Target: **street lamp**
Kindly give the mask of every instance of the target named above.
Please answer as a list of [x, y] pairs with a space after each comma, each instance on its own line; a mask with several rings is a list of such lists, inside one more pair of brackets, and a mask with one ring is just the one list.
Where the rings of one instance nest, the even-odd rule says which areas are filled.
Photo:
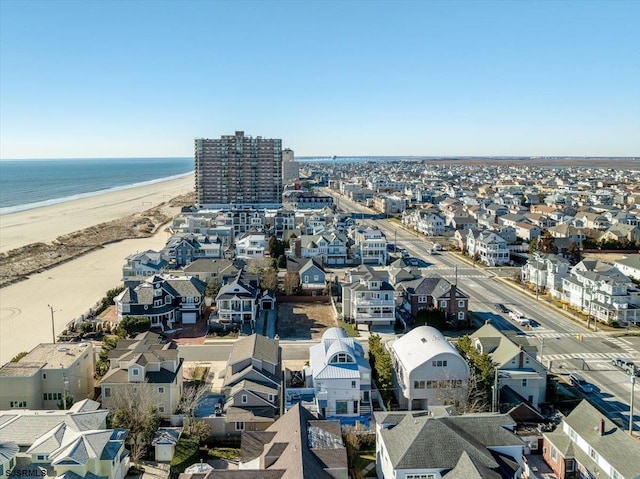
[[54, 312], [57, 312], [61, 310], [56, 310], [54, 311], [53, 307], [51, 305], [47, 305], [50, 310], [51, 315], [51, 319], [52, 335], [53, 343], [56, 343], [55, 327], [54, 318]]

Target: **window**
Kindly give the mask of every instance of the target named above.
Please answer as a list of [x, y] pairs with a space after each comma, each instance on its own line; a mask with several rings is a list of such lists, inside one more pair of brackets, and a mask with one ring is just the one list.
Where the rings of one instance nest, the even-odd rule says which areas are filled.
[[139, 370], [137, 368], [133, 368], [132, 371], [132, 375], [134, 376], [138, 376], [139, 374]]
[[47, 380], [47, 373], [43, 372], [42, 375], [42, 380]]
[[245, 427], [245, 423], [242, 421], [239, 421], [235, 422], [235, 430], [238, 431], [244, 431]]
[[165, 411], [165, 407], [163, 406], [159, 406], [158, 408], [158, 412], [160, 413], [164, 413]]
[[159, 387], [158, 388], [158, 393], [160, 394], [164, 394], [165, 392], [165, 388], [161, 386]]
[[426, 381], [422, 380], [415, 380], [414, 383], [414, 389], [425, 389], [426, 385]]
[[458, 315], [458, 320], [464, 320], [465, 318], [465, 313], [463, 311], [459, 311], [457, 317]]
[[11, 401], [10, 403], [10, 407], [13, 408], [27, 408], [27, 402], [25, 401]]
[[418, 296], [418, 303], [427, 303], [427, 296]]
[[347, 401], [336, 401], [336, 414], [347, 414], [348, 412], [348, 405]]
[[354, 388], [356, 388], [356, 381], [352, 381], [351, 383], [351, 387]]
[[522, 379], [521, 383], [522, 387], [527, 387], [528, 380], [526, 379]]
[[104, 387], [103, 389], [103, 393], [105, 398], [110, 398], [111, 396], [111, 388], [109, 387]]
[[447, 306], [447, 301], [445, 300], [441, 300], [440, 303], [440, 307], [442, 308], [446, 308]]
[[590, 447], [589, 454], [592, 459], [597, 462], [599, 461], [599, 455], [594, 449]]
[[245, 404], [248, 402], [248, 396], [243, 394], [241, 397], [241, 401], [244, 405]]
[[268, 394], [268, 400], [269, 402], [273, 402], [274, 400], [274, 395], [272, 394]]
[[[575, 470], [575, 461], [572, 459], [567, 459], [566, 462], [566, 472], [574, 472]], [[614, 476], [615, 478], [615, 475]]]
[[39, 461], [45, 461], [46, 459], [46, 455], [37, 455], [36, 458]]
[[551, 446], [550, 451], [550, 455], [551, 459], [555, 462], [557, 459], [557, 450], [554, 448], [556, 447]]

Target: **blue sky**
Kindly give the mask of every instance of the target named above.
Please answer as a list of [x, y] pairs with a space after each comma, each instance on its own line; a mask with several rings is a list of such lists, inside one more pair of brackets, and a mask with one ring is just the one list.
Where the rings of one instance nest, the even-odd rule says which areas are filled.
[[218, 137], [241, 129], [250, 135], [279, 138], [299, 156], [328, 155], [549, 155], [640, 156], [640, 1], [564, 2], [307, 1], [64, 1], [0, 0], [0, 158], [193, 156], [193, 137]]

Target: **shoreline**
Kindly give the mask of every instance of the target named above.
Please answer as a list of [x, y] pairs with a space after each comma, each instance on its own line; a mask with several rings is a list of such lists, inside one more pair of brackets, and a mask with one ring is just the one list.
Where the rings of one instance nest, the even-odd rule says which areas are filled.
[[172, 199], [194, 190], [194, 175], [190, 174], [179, 178], [113, 191], [56, 204], [7, 214], [0, 216], [0, 254], [35, 243], [50, 243], [59, 237], [80, 231], [90, 227], [116, 220], [135, 213], [140, 213]]
[[[120, 284], [122, 280], [122, 267], [128, 255], [149, 249], [157, 250], [163, 247], [167, 238], [163, 226], [180, 212], [180, 206], [170, 206], [171, 200], [193, 191], [193, 174], [187, 177], [103, 194], [0, 217], [0, 234], [2, 253], [21, 248], [26, 256], [32, 259], [38, 255], [37, 247], [62, 250], [58, 238], [82, 241], [85, 230], [104, 242], [99, 245], [84, 244], [86, 249], [45, 268], [32, 272], [21, 280], [0, 288], [0, 364], [4, 364], [21, 351], [29, 351], [39, 343], [52, 341], [51, 325], [53, 320], [57, 335], [70, 323], [103, 297], [106, 291]], [[147, 220], [145, 235], [129, 239], [119, 238], [107, 240], [107, 232], [117, 236], [121, 233], [112, 226], [121, 224], [134, 230], [126, 221], [131, 218]], [[151, 219], [150, 210], [156, 210], [156, 222]], [[148, 230], [152, 222], [155, 229]], [[8, 216], [12, 217], [10, 222], [5, 221]], [[47, 304], [53, 307], [52, 313]], [[161, 223], [160, 218], [167, 218]]]

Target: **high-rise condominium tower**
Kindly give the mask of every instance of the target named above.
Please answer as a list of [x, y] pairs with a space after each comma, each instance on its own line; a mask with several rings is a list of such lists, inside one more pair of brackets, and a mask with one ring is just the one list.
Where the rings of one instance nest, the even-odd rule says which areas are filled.
[[241, 131], [236, 131], [234, 135], [224, 135], [219, 139], [208, 139], [200, 138], [195, 140], [195, 169], [197, 204], [204, 208], [221, 208], [233, 206], [248, 205], [259, 207], [276, 207], [282, 204], [282, 140], [247, 136]]

